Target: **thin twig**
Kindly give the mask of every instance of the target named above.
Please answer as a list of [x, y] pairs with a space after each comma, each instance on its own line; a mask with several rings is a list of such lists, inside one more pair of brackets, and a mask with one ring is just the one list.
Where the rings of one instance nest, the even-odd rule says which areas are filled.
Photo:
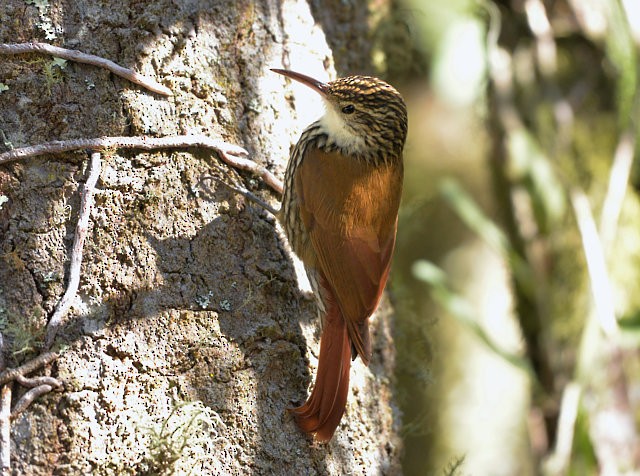
[[0, 154], [0, 165], [16, 160], [47, 154], [52, 154], [82, 149], [99, 150], [114, 148], [151, 150], [177, 148], [198, 147], [215, 150], [219, 155], [222, 161], [234, 168], [248, 171], [259, 177], [276, 192], [282, 193], [283, 187], [282, 182], [273, 175], [269, 170], [242, 156], [247, 155], [247, 151], [241, 147], [219, 140], [213, 139], [203, 135], [186, 135], [156, 138], [150, 137], [106, 137], [60, 141], [54, 141], [37, 145], [13, 149]]
[[49, 364], [58, 358], [59, 354], [55, 352], [47, 352], [42, 354], [34, 359], [27, 362], [18, 368], [5, 370], [0, 375], [0, 385], [3, 385], [14, 380], [19, 376], [28, 375], [36, 370]]
[[273, 207], [242, 186], [236, 185], [232, 185], [216, 177], [212, 176], [207, 176], [202, 178], [205, 180], [212, 180], [226, 187], [232, 191], [241, 195], [252, 202], [266, 210], [270, 213], [276, 217], [279, 212], [279, 210]]
[[4, 340], [4, 336], [1, 331], [0, 334], [0, 371], [4, 371], [6, 367], [6, 362], [4, 356], [5, 344]]
[[59, 388], [62, 387], [62, 383], [57, 379], [53, 377], [47, 376], [42, 376], [30, 378], [21, 375], [17, 375], [15, 381], [23, 386], [28, 388], [32, 388], [43, 385], [49, 385], [55, 388]]
[[[2, 386], [0, 390], [0, 476], [10, 475], [10, 428], [10, 415], [12, 391], [12, 383], [10, 382]], [[4, 371], [6, 366], [4, 358], [4, 336], [0, 332], [0, 370]]]
[[561, 403], [558, 421], [557, 437], [554, 451], [547, 459], [544, 464], [547, 474], [566, 474], [568, 468], [570, 463], [571, 453], [574, 440], [575, 426], [577, 419], [582, 389], [579, 383], [572, 381], [564, 388]]
[[598, 321], [605, 334], [610, 337], [618, 331], [618, 325], [613, 304], [613, 292], [607, 268], [602, 242], [599, 236], [589, 201], [584, 192], [574, 189], [571, 193], [571, 201], [576, 218], [586, 260], [588, 273]]
[[620, 138], [614, 156], [613, 164], [611, 168], [607, 192], [603, 204], [600, 219], [600, 235], [605, 251], [609, 251], [610, 246], [613, 244], [623, 203], [627, 188], [633, 162], [635, 145], [635, 134], [631, 131], [626, 131]]
[[556, 73], [557, 69], [557, 50], [553, 32], [551, 26], [544, 4], [541, 0], [525, 0], [524, 4], [529, 26], [536, 38], [536, 52], [539, 66], [541, 71], [545, 76], [550, 77]]
[[11, 425], [10, 421], [12, 392], [12, 383], [4, 384], [0, 392], [0, 469], [2, 476], [9, 475], [11, 472], [10, 449], [10, 435]]
[[46, 43], [30, 42], [29, 43], [11, 44], [0, 44], [0, 54], [11, 55], [30, 53], [43, 53], [80, 63], [88, 64], [104, 68], [119, 76], [143, 87], [153, 92], [166, 96], [172, 96], [173, 94], [171, 90], [148, 77], [127, 68], [125, 68], [107, 59], [75, 50], [68, 49], [55, 46]]
[[52, 391], [54, 387], [50, 385], [44, 384], [37, 387], [33, 388], [25, 393], [16, 404], [13, 409], [10, 413], [10, 419], [14, 419], [27, 409], [35, 400], [41, 396], [46, 394]]
[[75, 232], [74, 240], [71, 254], [68, 286], [55, 311], [48, 323], [45, 341], [45, 348], [49, 349], [53, 343], [58, 330], [72, 303], [76, 296], [80, 280], [80, 273], [82, 261], [82, 254], [84, 242], [87, 232], [91, 210], [93, 206], [93, 195], [95, 190], [95, 186], [100, 175], [101, 167], [100, 152], [95, 152], [91, 154], [89, 169], [89, 175], [83, 189], [81, 203], [80, 212]]

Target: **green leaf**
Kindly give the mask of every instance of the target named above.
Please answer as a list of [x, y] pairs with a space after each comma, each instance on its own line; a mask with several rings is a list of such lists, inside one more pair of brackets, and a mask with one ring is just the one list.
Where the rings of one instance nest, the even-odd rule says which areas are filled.
[[631, 342], [635, 345], [640, 345], [640, 310], [636, 310], [622, 317], [618, 321], [619, 327], [626, 341]]
[[473, 198], [466, 193], [457, 181], [451, 178], [444, 178], [440, 185], [440, 191], [449, 204], [454, 210], [466, 225], [474, 231], [492, 247], [502, 253], [507, 253], [510, 247], [507, 239], [503, 232], [486, 216], [473, 199]]
[[423, 281], [434, 286], [444, 286], [446, 283], [446, 275], [444, 271], [431, 262], [426, 260], [420, 260], [413, 263], [412, 270], [414, 276]]
[[632, 119], [634, 101], [638, 87], [638, 64], [637, 51], [626, 15], [620, 1], [610, 1], [605, 4], [608, 23], [606, 38], [607, 56], [617, 69], [618, 75], [616, 87], [619, 119], [622, 128], [627, 127]]
[[531, 270], [527, 262], [514, 251], [507, 237], [499, 227], [490, 219], [484, 213], [469, 194], [464, 190], [456, 180], [449, 178], [444, 178], [440, 185], [440, 190], [445, 199], [464, 223], [490, 246], [502, 255], [509, 263], [515, 278], [525, 291], [531, 295], [535, 295], [535, 281]]
[[491, 350], [508, 362], [530, 374], [532, 373], [528, 360], [520, 356], [504, 350], [491, 337], [477, 321], [475, 308], [462, 296], [452, 291], [446, 283], [446, 273], [434, 264], [426, 260], [419, 260], [414, 263], [412, 270], [417, 278], [431, 285], [431, 294], [433, 298], [445, 311], [470, 330]]
[[518, 128], [508, 134], [508, 148], [510, 160], [510, 165], [512, 178], [523, 184], [527, 191], [532, 203], [536, 223], [541, 232], [546, 234], [563, 216], [566, 208], [566, 202], [563, 188], [554, 171], [551, 162], [540, 146], [535, 137], [524, 128]]

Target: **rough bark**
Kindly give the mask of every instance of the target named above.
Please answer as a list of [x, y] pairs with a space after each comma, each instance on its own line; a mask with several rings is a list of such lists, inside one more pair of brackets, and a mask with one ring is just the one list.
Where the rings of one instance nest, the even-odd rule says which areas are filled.
[[[313, 301], [299, 289], [290, 254], [274, 219], [213, 182], [207, 189], [201, 178], [211, 174], [229, 181], [240, 180], [271, 201], [277, 200], [254, 177], [231, 170], [206, 151], [188, 150], [149, 153], [106, 151], [85, 247], [79, 296], [56, 342], [63, 354], [48, 371], [64, 382], [64, 390], [41, 398], [11, 424], [13, 474], [387, 474], [398, 474], [399, 423], [392, 396], [393, 355], [388, 308], [374, 320], [375, 354], [369, 369], [355, 362], [347, 412], [331, 444], [317, 446], [299, 432], [286, 409], [304, 400], [315, 370], [320, 326]], [[322, 18], [303, 1], [183, 1], [125, 2], [53, 1], [30, 5], [21, 0], [4, 0], [0, 5], [0, 42], [44, 41], [101, 56], [153, 77], [171, 88], [175, 96], [164, 99], [95, 67], [68, 62], [62, 69], [50, 57], [35, 55], [0, 57], [0, 82], [9, 88], [0, 93], [0, 137], [2, 150], [58, 139], [123, 135], [161, 136], [196, 133], [219, 137], [247, 148], [253, 158], [282, 175], [292, 142], [319, 109], [267, 70], [281, 65], [315, 74], [333, 70], [334, 60], [322, 28], [334, 24], [330, 45], [337, 52], [340, 69], [366, 70], [367, 61], [349, 51], [350, 35], [367, 36], [366, 5], [338, 2], [322, 9]], [[66, 286], [69, 256], [88, 154], [75, 152], [30, 159], [0, 167], [0, 195], [9, 198], [0, 209], [0, 326], [7, 339], [7, 365], [16, 365], [37, 354], [45, 325]], [[25, 391], [14, 388], [15, 400]]]

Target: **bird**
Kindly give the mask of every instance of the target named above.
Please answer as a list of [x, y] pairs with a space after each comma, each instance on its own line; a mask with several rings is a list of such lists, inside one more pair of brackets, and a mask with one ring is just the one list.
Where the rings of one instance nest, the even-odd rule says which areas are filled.
[[369, 320], [379, 303], [388, 278], [396, 237], [398, 212], [403, 184], [403, 150], [407, 133], [407, 109], [401, 94], [392, 86], [378, 78], [358, 75], [344, 77], [325, 83], [298, 72], [282, 69], [271, 70], [303, 84], [320, 94], [325, 105], [325, 113], [304, 130], [292, 151], [286, 168], [282, 203], [278, 216], [293, 251], [302, 261], [313, 290], [323, 322], [317, 371], [311, 394], [304, 404], [290, 410], [298, 426], [317, 441], [324, 442], [331, 440], [344, 414], [348, 397], [351, 360], [359, 356], [367, 366], [372, 356]]

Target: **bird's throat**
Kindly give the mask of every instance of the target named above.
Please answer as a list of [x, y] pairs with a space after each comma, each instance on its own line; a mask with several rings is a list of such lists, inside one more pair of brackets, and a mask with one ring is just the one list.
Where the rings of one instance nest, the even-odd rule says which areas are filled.
[[335, 145], [337, 149], [348, 155], [361, 155], [366, 151], [367, 145], [363, 137], [357, 133], [345, 123], [339, 112], [335, 111], [334, 108], [328, 105], [325, 114], [320, 118], [318, 122], [322, 132], [326, 134], [329, 142]]

